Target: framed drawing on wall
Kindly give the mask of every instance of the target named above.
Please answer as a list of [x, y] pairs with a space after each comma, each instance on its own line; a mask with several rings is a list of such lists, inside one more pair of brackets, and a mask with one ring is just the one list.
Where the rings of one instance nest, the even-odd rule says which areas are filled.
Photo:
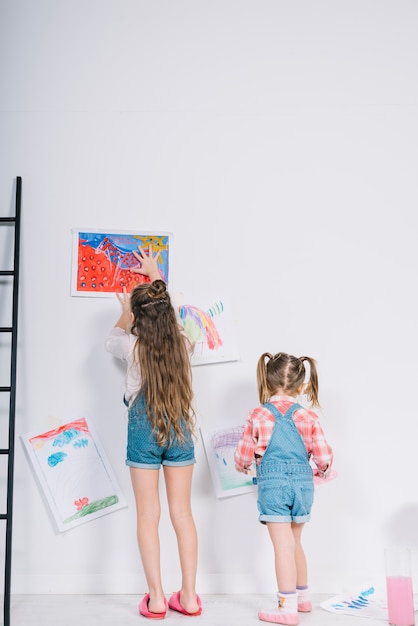
[[143, 231], [133, 232], [125, 231], [73, 228], [72, 234], [71, 296], [100, 297], [108, 297], [113, 294], [122, 292], [124, 286], [129, 293], [135, 285], [149, 281], [148, 277], [132, 272], [132, 268], [139, 267], [139, 262], [133, 253], [140, 247], [148, 251], [150, 244], [154, 254], [159, 252], [158, 262], [162, 278], [169, 286], [170, 280], [170, 253], [172, 242], [172, 233], [153, 231]]
[[29, 434], [21, 435], [21, 440], [35, 476], [48, 505], [60, 533], [76, 526], [127, 506], [109, 462], [92, 424], [82, 417], [57, 428], [38, 434]]

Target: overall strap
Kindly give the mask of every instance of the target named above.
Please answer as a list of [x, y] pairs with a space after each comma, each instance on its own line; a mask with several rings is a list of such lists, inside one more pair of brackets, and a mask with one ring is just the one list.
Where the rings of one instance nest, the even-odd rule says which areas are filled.
[[[269, 402], [262, 405], [272, 413], [276, 421], [272, 436], [270, 442], [278, 440], [279, 447], [283, 436], [285, 436], [287, 440], [292, 439], [294, 452], [299, 456], [299, 458], [308, 463], [308, 453], [302, 437], [298, 430], [296, 425], [293, 420], [293, 415], [296, 410], [304, 408], [299, 404], [294, 402], [283, 415], [272, 403]], [[270, 447], [270, 443], [267, 448], [266, 455]]]
[[277, 419], [284, 417], [292, 418], [295, 411], [301, 408], [303, 408], [299, 403], [295, 403], [290, 406], [284, 414], [281, 413], [278, 409], [273, 403], [268, 402], [264, 404], [263, 403], [263, 407], [267, 408], [274, 416]]

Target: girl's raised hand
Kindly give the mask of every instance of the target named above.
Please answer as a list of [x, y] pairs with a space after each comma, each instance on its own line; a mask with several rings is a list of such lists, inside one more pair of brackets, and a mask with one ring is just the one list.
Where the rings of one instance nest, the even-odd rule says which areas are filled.
[[127, 292], [126, 287], [123, 287], [123, 293], [115, 293], [121, 305], [122, 309], [120, 316], [115, 325], [115, 326], [120, 328], [129, 334], [131, 328], [132, 322], [132, 315], [130, 303], [130, 296]]
[[155, 280], [162, 279], [158, 267], [158, 259], [160, 255], [160, 250], [153, 257], [153, 251], [151, 243], [148, 249], [148, 255], [144, 249], [138, 246], [139, 253], [133, 250], [134, 255], [140, 263], [139, 267], [133, 268], [130, 270], [134, 273], [138, 273], [150, 277], [151, 282]]
[[130, 313], [130, 296], [127, 292], [125, 285], [122, 289], [123, 289], [122, 293], [116, 293], [116, 295], [120, 303], [121, 303], [122, 309], [124, 312], [129, 311]]

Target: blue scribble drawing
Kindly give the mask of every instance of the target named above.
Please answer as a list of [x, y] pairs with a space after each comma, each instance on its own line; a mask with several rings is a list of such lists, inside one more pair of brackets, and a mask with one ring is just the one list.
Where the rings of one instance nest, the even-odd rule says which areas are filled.
[[64, 459], [67, 455], [66, 453], [62, 452], [58, 452], [48, 456], [48, 464], [50, 467], [54, 467], [64, 460]]
[[387, 602], [386, 594], [381, 592], [375, 595], [375, 586], [370, 587], [357, 593], [346, 594], [341, 594], [321, 603], [321, 607], [329, 611], [336, 613], [381, 619], [387, 621], [388, 617]]
[[224, 306], [222, 302], [220, 301], [218, 302], [216, 302], [213, 306], [209, 308], [208, 312], [212, 318], [213, 317], [221, 313], [224, 311]]
[[74, 442], [73, 446], [77, 448], [83, 448], [88, 446], [89, 444], [88, 439], [84, 438], [82, 439], [78, 439], [78, 440]]
[[368, 596], [372, 595], [375, 591], [374, 587], [370, 587], [370, 588], [359, 593], [358, 596], [347, 601], [343, 601], [343, 603], [336, 603], [331, 606], [338, 609], [341, 608], [346, 608], [361, 609], [367, 606], [369, 606], [370, 602]]
[[74, 428], [71, 428], [66, 431], [61, 432], [54, 440], [52, 444], [54, 446], [62, 447], [69, 444], [73, 439], [79, 436], [79, 431]]

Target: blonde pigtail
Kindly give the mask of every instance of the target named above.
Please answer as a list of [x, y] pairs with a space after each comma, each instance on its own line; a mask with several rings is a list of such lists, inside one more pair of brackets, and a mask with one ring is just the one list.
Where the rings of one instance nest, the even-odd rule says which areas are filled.
[[317, 371], [316, 366], [316, 361], [310, 357], [304, 356], [299, 358], [302, 363], [305, 361], [309, 362], [310, 373], [308, 382], [305, 389], [305, 393], [309, 401], [313, 407], [320, 407], [319, 399], [319, 387]]
[[267, 371], [266, 358], [271, 359], [274, 357], [268, 352], [262, 354], [258, 361], [257, 366], [257, 376], [258, 392], [260, 401], [263, 405], [268, 400], [270, 395], [267, 384]]

